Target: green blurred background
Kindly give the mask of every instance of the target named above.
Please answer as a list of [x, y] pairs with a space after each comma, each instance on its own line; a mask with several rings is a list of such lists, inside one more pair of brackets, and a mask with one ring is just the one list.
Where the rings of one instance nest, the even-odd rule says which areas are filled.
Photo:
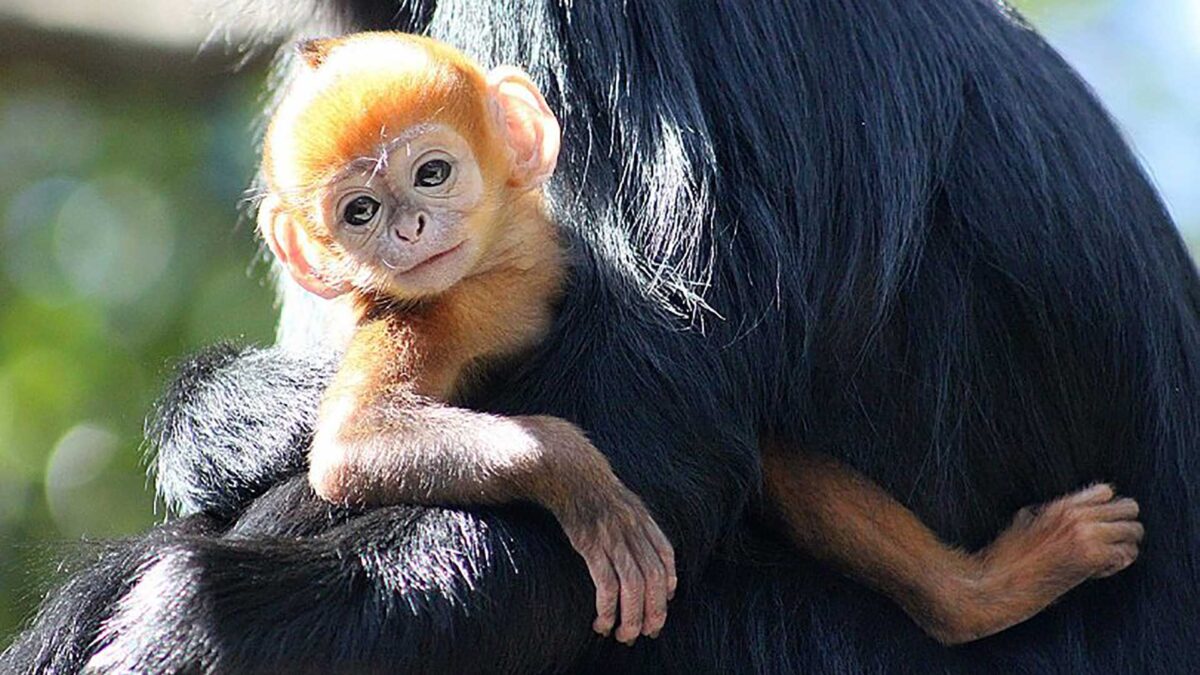
[[[104, 538], [136, 532], [165, 516], [146, 480], [141, 448], [143, 423], [174, 359], [220, 339], [267, 343], [273, 334], [274, 309], [250, 226], [239, 222], [238, 204], [253, 172], [252, 130], [265, 71], [261, 58], [235, 70], [239, 55], [199, 47], [209, 29], [202, 14], [185, 12], [179, 0], [0, 0], [0, 649], [8, 642], [53, 578], [56, 560], [82, 538]], [[1200, 236], [1200, 8], [1195, 0], [1028, 0], [1016, 3], [1093, 83], [1143, 154], [1186, 235]]]

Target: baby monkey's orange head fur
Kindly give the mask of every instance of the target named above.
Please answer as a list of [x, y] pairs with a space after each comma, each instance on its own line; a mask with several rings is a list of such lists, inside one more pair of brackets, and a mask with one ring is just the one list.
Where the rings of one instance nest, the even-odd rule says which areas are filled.
[[559, 147], [559, 125], [536, 86], [518, 68], [502, 67], [487, 73], [457, 50], [429, 39], [398, 33], [364, 33], [346, 37], [300, 43], [300, 53], [307, 66], [287, 94], [269, 126], [264, 146], [263, 166], [269, 194], [260, 207], [259, 228], [268, 245], [303, 287], [326, 298], [353, 290], [398, 299], [417, 299], [437, 294], [505, 253], [504, 230], [539, 207], [540, 187], [554, 170]]

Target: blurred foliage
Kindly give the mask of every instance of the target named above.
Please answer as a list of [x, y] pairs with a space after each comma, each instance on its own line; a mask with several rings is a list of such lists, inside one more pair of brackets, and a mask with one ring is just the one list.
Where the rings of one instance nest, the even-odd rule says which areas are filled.
[[[98, 81], [67, 64], [17, 58], [0, 68], [0, 601], [0, 647], [37, 600], [50, 564], [63, 553], [61, 542], [123, 535], [146, 528], [157, 518], [140, 453], [144, 418], [167, 377], [171, 360], [219, 339], [266, 342], [273, 336], [273, 296], [254, 267], [256, 249], [249, 225], [238, 225], [238, 204], [253, 172], [252, 124], [261, 72], [170, 82], [139, 76]], [[199, 67], [191, 54], [169, 55], [187, 67]]]
[[[237, 205], [253, 171], [252, 124], [263, 75], [258, 69], [235, 74], [200, 72], [221, 68], [195, 62], [189, 54], [162, 55], [175, 64], [160, 71], [144, 52], [111, 61], [108, 71], [93, 69], [91, 56], [45, 58], [2, 56], [0, 63], [0, 648], [36, 603], [53, 575], [53, 564], [82, 536], [95, 539], [137, 532], [163, 516], [147, 484], [140, 449], [144, 419], [169, 372], [170, 361], [221, 338], [267, 343], [273, 332], [272, 296], [254, 262], [255, 246], [249, 225], [238, 226]], [[1089, 21], [1108, 12], [1119, 0], [1017, 0], [1012, 3], [1033, 21]], [[73, 42], [58, 54], [75, 52]]]

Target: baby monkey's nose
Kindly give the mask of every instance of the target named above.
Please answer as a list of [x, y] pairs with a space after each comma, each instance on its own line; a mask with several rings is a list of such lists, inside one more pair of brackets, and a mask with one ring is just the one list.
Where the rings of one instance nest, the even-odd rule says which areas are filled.
[[395, 237], [400, 240], [411, 243], [416, 243], [423, 233], [427, 223], [427, 217], [424, 213], [419, 213], [414, 216], [403, 216], [395, 220], [392, 224], [392, 232]]

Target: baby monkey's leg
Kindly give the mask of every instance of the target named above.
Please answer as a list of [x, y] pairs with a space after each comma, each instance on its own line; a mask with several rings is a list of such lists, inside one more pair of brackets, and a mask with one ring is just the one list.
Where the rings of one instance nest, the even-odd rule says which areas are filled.
[[833, 564], [895, 600], [925, 631], [944, 644], [957, 644], [986, 637], [1028, 619], [1081, 582], [1114, 574], [1134, 562], [1143, 533], [1135, 500], [1116, 497], [1110, 485], [1097, 484], [1044, 505], [1022, 509], [1009, 527], [984, 549], [972, 555], [945, 545], [912, 513], [874, 483], [844, 465], [824, 456], [768, 449], [764, 454], [765, 489], [796, 542], [806, 551]]
[[639, 498], [622, 484], [605, 458], [574, 425], [558, 418], [543, 416], [503, 417], [431, 403], [422, 405], [377, 405], [342, 408], [351, 412], [341, 419], [335, 414], [321, 419], [310, 455], [310, 481], [318, 494], [331, 501], [373, 505], [404, 503], [467, 505], [529, 501], [543, 505], [556, 516], [574, 548], [583, 556], [596, 586], [596, 631], [607, 636], [616, 623], [619, 603], [621, 620], [615, 637], [630, 644], [640, 635], [656, 636], [665, 623], [667, 603], [675, 591], [676, 575], [673, 548]]

